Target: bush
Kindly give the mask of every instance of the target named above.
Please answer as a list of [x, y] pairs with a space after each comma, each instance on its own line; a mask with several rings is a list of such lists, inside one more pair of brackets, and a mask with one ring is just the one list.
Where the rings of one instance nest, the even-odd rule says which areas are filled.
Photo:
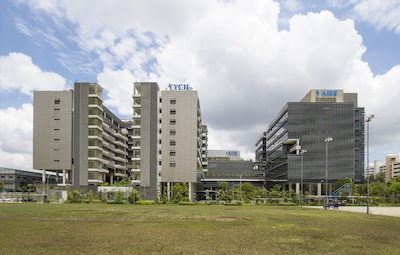
[[180, 204], [178, 205], [196, 205], [196, 203], [189, 201], [183, 201], [178, 203]]
[[242, 203], [240, 202], [229, 202], [231, 203], [227, 203], [224, 205], [229, 206], [242, 206]]
[[136, 204], [143, 205], [150, 205], [154, 204], [154, 202], [149, 200], [139, 200], [141, 201], [137, 201]]
[[293, 202], [279, 202], [278, 205], [283, 206], [297, 206], [297, 204]]

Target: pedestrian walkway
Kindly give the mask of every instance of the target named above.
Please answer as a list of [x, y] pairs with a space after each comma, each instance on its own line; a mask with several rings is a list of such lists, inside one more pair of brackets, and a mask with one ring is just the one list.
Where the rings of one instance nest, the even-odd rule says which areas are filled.
[[[375, 215], [380, 215], [389, 216], [400, 217], [400, 207], [384, 207], [370, 206], [370, 214]], [[350, 212], [361, 213], [367, 213], [367, 207], [365, 206], [339, 206], [339, 209], [327, 209], [330, 210], [334, 210]], [[323, 206], [305, 206], [306, 208], [323, 209]]]

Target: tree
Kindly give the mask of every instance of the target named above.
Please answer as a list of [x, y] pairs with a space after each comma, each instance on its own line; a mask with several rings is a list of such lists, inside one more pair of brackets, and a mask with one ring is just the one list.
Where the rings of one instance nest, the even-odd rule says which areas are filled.
[[336, 190], [341, 187], [345, 184], [348, 183], [352, 183], [351, 179], [347, 178], [343, 178], [345, 179], [341, 179], [336, 182], [334, 186], [334, 190]]
[[1, 193], [3, 191], [4, 183], [5, 185], [4, 181], [0, 181], [0, 191]]
[[129, 194], [127, 200], [129, 204], [135, 204], [136, 202], [140, 200], [140, 196], [139, 192], [135, 189], [133, 189]]
[[171, 187], [171, 198], [172, 202], [177, 203], [181, 202], [182, 201], [187, 201], [189, 200], [188, 195], [188, 187], [186, 182], [182, 182], [184, 183], [177, 183]]
[[225, 181], [221, 181], [223, 182], [219, 182], [218, 185], [219, 188], [224, 189], [225, 192], [227, 192], [229, 187], [229, 183]]
[[394, 194], [393, 193], [397, 195], [400, 194], [400, 176], [396, 176], [398, 177], [394, 177], [391, 181], [388, 182], [388, 190], [390, 194]]

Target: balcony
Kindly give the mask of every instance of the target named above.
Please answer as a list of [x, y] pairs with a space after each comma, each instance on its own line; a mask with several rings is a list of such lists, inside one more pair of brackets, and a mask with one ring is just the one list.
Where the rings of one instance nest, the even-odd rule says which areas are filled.
[[122, 134], [123, 133], [117, 132], [116, 132], [115, 136], [120, 139], [125, 141], [129, 141], [128, 140], [127, 136]]

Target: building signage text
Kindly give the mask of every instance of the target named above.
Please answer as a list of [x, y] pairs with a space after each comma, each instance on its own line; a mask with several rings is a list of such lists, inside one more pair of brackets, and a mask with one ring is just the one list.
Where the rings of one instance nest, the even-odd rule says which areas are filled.
[[233, 156], [237, 156], [238, 153], [235, 151], [229, 151], [225, 153], [228, 155]]
[[316, 93], [319, 97], [324, 96], [334, 97], [338, 95], [338, 91], [336, 90], [316, 90]]
[[168, 88], [171, 90], [190, 90], [190, 88], [189, 84], [173, 84], [169, 83]]

